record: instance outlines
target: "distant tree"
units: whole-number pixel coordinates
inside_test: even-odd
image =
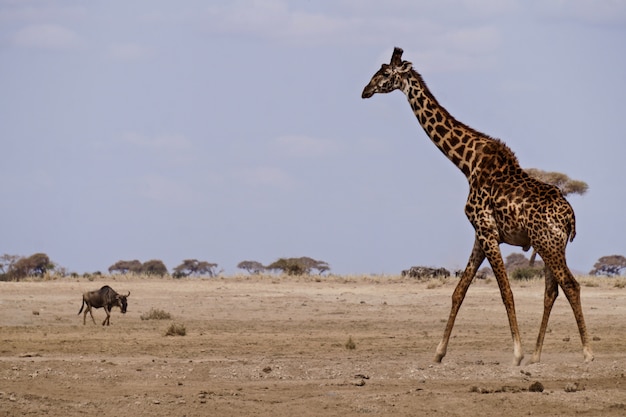
[[[148,275],[164,276],[168,274],[168,270],[164,263],[160,260],[151,260],[143,263],[142,267],[141,272]]]
[[[575,194],[584,195],[588,190],[588,185],[585,181],[571,179],[566,174],[558,172],[550,172],[535,168],[529,168],[524,170],[532,177],[544,182],[555,186],[559,188],[564,196]],[[533,268],[537,253],[534,247],[528,265]]]
[[[117,272],[121,274],[134,273],[139,275],[142,271],[142,264],[139,260],[135,260],[129,261],[120,260],[108,268],[109,273],[113,273]]]
[[[330,270],[330,266],[326,262],[313,259],[309,257],[299,257],[299,261],[308,268],[307,274],[313,269],[317,270],[319,274],[323,273]]]
[[[522,253],[512,253],[505,258],[505,267],[510,277],[517,280],[524,279],[530,279],[536,277],[540,277],[544,275],[544,263],[541,261],[533,266],[529,266],[529,261]]]
[[[15,263],[16,262],[22,257],[18,255],[14,255],[4,254],[0,257],[0,273],[4,274],[8,272]]]
[[[569,178],[566,174],[558,172],[550,172],[535,168],[524,169],[530,176],[552,185],[556,186],[561,190],[564,195],[575,194],[584,195],[589,188],[586,182]]]
[[[9,279],[18,280],[30,276],[41,276],[45,275],[47,271],[54,269],[54,264],[45,253],[37,253],[27,257],[22,257],[12,264],[7,274]]]
[[[588,273],[591,275],[602,275],[611,276],[620,275],[623,269],[626,268],[626,257],[619,255],[611,255],[609,256],[603,256],[594,264],[594,268]]]
[[[186,259],[181,264],[174,268],[174,272],[173,277],[178,278],[185,277],[194,275],[198,276],[203,275],[207,275],[211,277],[215,276],[216,274],[214,269],[219,265],[215,263],[211,263],[204,261],[199,261],[195,259]]]
[[[260,274],[262,272],[266,269],[260,262],[254,261],[241,261],[237,266],[237,268],[246,270],[248,273],[256,275],[256,274]]]
[[[307,257],[302,257],[298,258],[280,258],[276,261],[266,267],[265,269],[281,271],[289,275],[299,275],[310,274],[312,269],[316,269],[320,274],[329,270],[330,270],[328,263]]]

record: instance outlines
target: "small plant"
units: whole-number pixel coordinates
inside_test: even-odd
[[[171,314],[165,311],[164,310],[151,308],[149,312],[145,313],[140,316],[141,320],[168,320],[172,318]]]
[[[182,324],[172,323],[167,330],[165,334],[165,336],[185,336],[186,334],[186,329],[184,325]]]
[[[619,279],[615,281],[614,286],[615,287],[621,289],[625,288],[626,286],[626,280],[624,279]]]
[[[356,349],[356,345],[351,336],[349,336],[349,338],[347,342],[345,344],[345,348],[349,350],[353,350]]]
[[[535,278],[539,278],[543,277],[544,273],[544,268],[527,267],[522,268],[518,268],[514,270],[510,273],[510,277],[514,280],[530,280]]]

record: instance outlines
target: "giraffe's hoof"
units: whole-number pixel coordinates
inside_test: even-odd
[[[540,357],[537,357],[533,355],[533,356],[528,362],[529,366],[531,364],[539,363],[540,361]]]

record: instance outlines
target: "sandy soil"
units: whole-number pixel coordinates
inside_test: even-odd
[[[506,317],[495,282],[480,281],[473,284],[461,310],[446,357],[441,365],[431,362],[449,310],[454,280],[421,283],[408,279],[376,277],[282,278],[277,277],[198,279],[132,279],[108,277],[92,281],[72,279],[37,282],[0,282],[0,416],[76,416],[80,415],[187,416],[213,415],[332,416],[362,415],[513,416],[601,415],[620,416],[626,415],[626,289],[617,288],[611,280],[583,280],[583,306],[593,341],[595,361],[585,365],[573,313],[563,296],[558,299],[552,314],[541,364],[512,366],[512,345]],[[526,357],[530,358],[542,311],[543,282],[513,283]],[[98,288],[107,283],[119,292],[131,292],[126,316],[114,309],[110,328],[99,325],[105,316],[101,309],[95,311],[97,326],[78,315],[82,292]],[[141,320],[152,307],[172,314],[173,320]],[[171,323],[184,325],[186,336],[164,336]],[[350,337],[356,348],[345,348]],[[531,390],[540,383],[544,392]]]

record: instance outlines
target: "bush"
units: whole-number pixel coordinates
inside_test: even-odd
[[[151,308],[149,312],[145,313],[140,316],[141,320],[168,320],[172,318],[171,314],[165,311],[164,310]]]
[[[165,333],[165,336],[185,336],[186,334],[186,329],[184,325],[182,324],[172,323]]]
[[[528,267],[518,268],[512,271],[510,275],[513,280],[528,280],[536,278],[540,278],[544,276],[544,268]]]

